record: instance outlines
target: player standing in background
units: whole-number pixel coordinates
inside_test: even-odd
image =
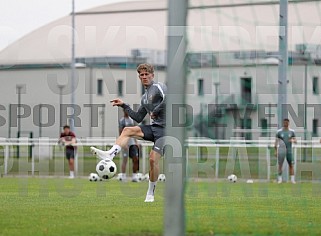
[[[140,123],[148,113],[152,120],[152,125],[143,125],[131,127],[125,127],[123,131],[112,148],[107,151],[103,151],[91,146],[91,151],[100,158],[104,159],[108,158],[112,160],[116,154],[117,154],[122,150],[120,149],[127,147],[128,139],[133,137],[137,138],[141,138],[145,140],[154,142],[154,145],[150,153],[150,170],[149,174],[150,178],[148,190],[146,196],[145,202],[153,202],[156,185],[159,172],[159,160],[163,154],[164,148],[165,120],[166,116],[165,111],[165,95],[166,89],[165,85],[154,81],[154,69],[152,65],[148,64],[140,64],[137,69],[138,75],[141,82],[145,89],[145,92],[141,100],[141,104],[137,111],[133,111],[128,104],[124,103],[121,99],[115,99],[111,101],[113,106],[121,106],[129,115],[133,119],[138,123]]]
[[[290,129],[289,126],[289,119],[285,118],[283,121],[283,127],[277,131],[276,135],[275,146],[274,144],[275,152],[275,156],[277,157],[278,161],[278,184],[282,183],[282,168],[285,157],[288,163],[290,171],[291,181],[294,185],[296,182],[295,183],[294,168],[294,161],[292,153],[292,143],[296,143],[296,139],[294,130]]]
[[[75,177],[74,172],[74,162],[76,147],[72,145],[76,143],[76,138],[75,134],[71,131],[69,126],[67,125],[66,124],[63,128],[63,131],[60,136],[59,143],[62,143],[65,147],[65,152],[66,158],[68,161],[69,166],[70,174],[69,178],[73,179]]]
[[[139,150],[137,140],[134,138],[129,138],[128,142],[127,147],[122,150],[122,165],[121,167],[122,173],[120,173],[121,177],[122,180],[126,180],[126,167],[128,159],[128,155],[132,160],[133,164],[133,169],[132,182],[138,182],[137,173],[139,169]],[[119,134],[120,136],[125,127],[131,127],[135,126],[133,120],[129,117],[128,113],[124,110],[124,115],[119,121]]]

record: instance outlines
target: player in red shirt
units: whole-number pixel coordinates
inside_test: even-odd
[[[65,147],[66,159],[67,159],[69,164],[70,176],[69,178],[73,179],[75,175],[74,174],[74,165],[75,151],[76,147],[74,146],[73,146],[76,142],[76,138],[75,134],[71,131],[69,126],[67,125],[66,125],[63,127],[63,131],[60,136],[59,143],[63,144]]]

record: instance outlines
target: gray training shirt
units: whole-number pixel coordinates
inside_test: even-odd
[[[166,122],[165,119],[166,118],[165,111],[165,100],[166,86],[163,84],[152,81],[151,85],[150,85],[146,88],[141,100],[141,104],[137,112],[133,111],[128,104],[123,104],[122,106],[131,118],[135,120],[138,124],[139,123],[143,120],[147,113],[149,114],[153,113],[156,117],[157,118],[153,119],[152,124],[155,124],[160,126],[165,127]]]

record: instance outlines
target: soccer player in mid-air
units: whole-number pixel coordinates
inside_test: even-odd
[[[144,125],[129,127],[125,127],[120,135],[111,149],[107,151],[103,151],[91,146],[91,151],[101,159],[113,159],[121,150],[127,146],[128,140],[130,137],[139,138],[154,142],[154,145],[150,153],[150,171],[149,173],[150,177],[148,190],[146,196],[145,202],[154,202],[154,197],[155,189],[159,172],[159,160],[163,154],[164,148],[165,118],[166,118],[165,111],[165,99],[166,85],[154,81],[154,69],[152,65],[148,64],[140,64],[137,68],[138,76],[145,89],[145,92],[141,99],[141,104],[137,111],[133,111],[128,104],[124,103],[121,99],[115,99],[111,101],[113,106],[118,106],[123,108],[128,114],[128,115],[138,123],[142,121],[147,114],[149,114],[152,120],[152,125]]]
[[[294,185],[296,182],[295,183],[294,168],[294,162],[292,154],[292,143],[296,143],[296,138],[294,130],[289,128],[289,119],[285,118],[283,121],[283,127],[277,131],[276,135],[275,146],[274,144],[275,152],[275,156],[277,157],[278,161],[278,184],[282,183],[282,168],[285,157],[288,163],[290,171],[291,181]]]

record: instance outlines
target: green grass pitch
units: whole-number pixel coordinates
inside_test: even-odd
[[[157,188],[156,202],[148,204],[143,203],[147,187],[147,182],[137,183],[120,183],[114,180],[106,182],[90,182],[86,179],[77,179],[73,180],[58,178],[0,178],[0,235],[33,235],[69,235],[85,236],[95,235],[99,236],[108,235],[163,235],[164,194],[165,184],[159,183]],[[294,185],[286,183],[279,185],[272,183],[262,183],[246,184],[241,181],[234,184],[226,182],[195,182],[191,181],[187,184],[186,193],[186,230],[188,235],[321,235],[321,184],[303,183]]]

